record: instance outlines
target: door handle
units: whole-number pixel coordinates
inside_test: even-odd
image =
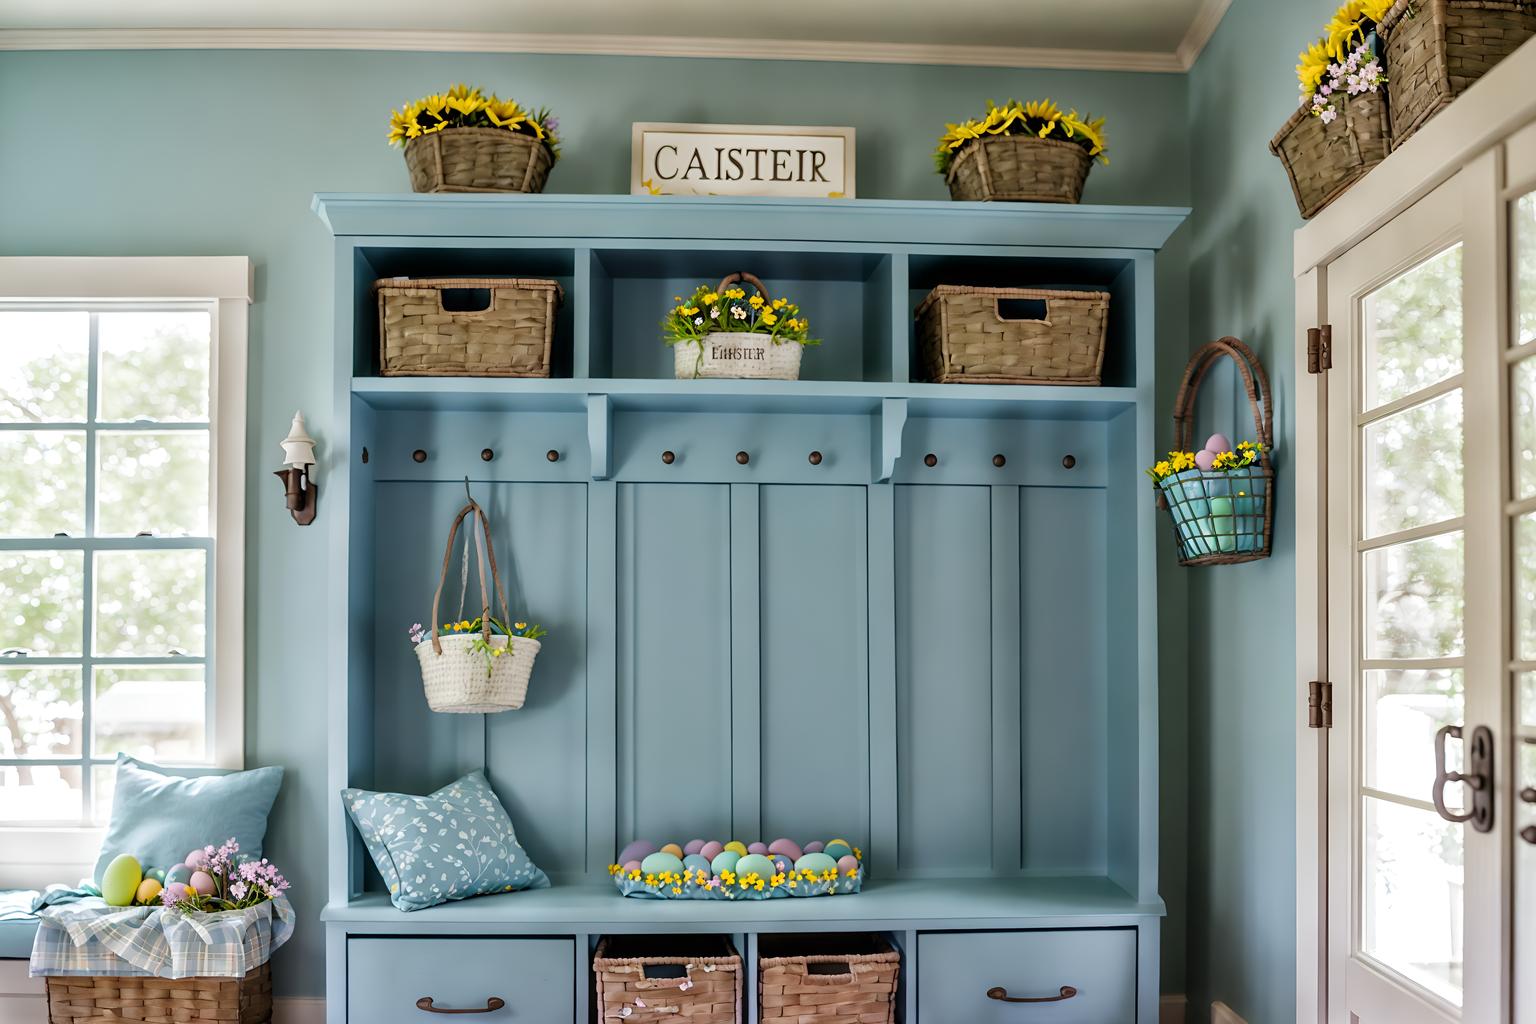
[[[1057,995],[1040,997],[1010,997],[1005,987],[995,987],[988,990],[986,996],[990,999],[1010,1003],[1047,1003],[1064,1001],[1075,997],[1079,992],[1074,986],[1062,985]]]
[[[1446,771],[1446,738],[1463,738],[1463,726],[1444,726],[1436,732],[1434,743],[1436,777],[1432,789],[1432,800],[1437,813],[1445,820],[1455,823],[1470,822],[1478,832],[1489,832],[1493,827],[1493,796],[1494,782],[1493,735],[1486,726],[1476,726],[1464,755],[1467,772]],[[1471,791],[1470,809],[1464,812],[1453,812],[1448,809],[1444,797],[1446,784],[1458,782],[1466,785]]]
[[[491,1013],[501,1009],[506,1005],[503,999],[494,996],[487,999],[486,1006],[482,1007],[454,1009],[435,1007],[433,997],[425,996],[418,999],[416,1003],[417,1008],[424,1011],[437,1014],[476,1014]]]

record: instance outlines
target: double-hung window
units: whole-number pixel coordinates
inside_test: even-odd
[[[78,828],[103,823],[110,806],[114,759],[121,753],[168,764],[236,765],[241,761],[241,605],[245,328],[250,264],[242,258],[0,260],[0,830]]]

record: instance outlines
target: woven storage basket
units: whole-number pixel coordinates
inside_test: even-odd
[[[1025,201],[1055,203],[1078,203],[1093,159],[1087,150],[1075,143],[1026,135],[998,135],[974,140],[966,144],[955,157],[945,177],[953,200],[965,201]]]
[[[941,285],[934,288],[915,312],[920,359],[927,380],[938,383],[979,383],[1099,385],[1101,381],[1109,295],[1102,292]],[[1002,301],[1023,299],[1041,308],[1042,316],[1035,319],[1004,318]]]
[[[1231,471],[1202,471],[1196,468],[1165,478],[1158,487],[1159,503],[1170,511],[1181,566],[1240,563],[1270,556],[1273,508],[1274,473],[1269,454],[1273,433],[1269,383],[1265,371],[1252,350],[1236,338],[1226,337],[1199,348],[1188,364],[1175,401],[1175,449],[1190,450],[1193,440],[1193,418],[1199,386],[1212,366],[1222,357],[1233,359],[1248,398],[1261,451],[1258,463],[1244,469]]]
[[[740,1024],[742,1017],[742,963],[727,939],[706,937],[640,936],[603,937],[593,958],[598,1016],[600,1021],[622,1020],[629,1024]]]
[[[496,128],[456,128],[443,130],[408,141],[404,152],[413,190],[417,192],[542,192],[554,159],[544,143],[531,137]]]
[[[697,342],[673,342],[675,379],[763,379],[798,380],[803,346],[797,342],[787,341],[776,343],[767,335],[745,332],[712,332]],[[726,277],[715,290],[723,294],[728,286],[739,281],[751,285],[767,301],[769,294],[762,281],[750,273],[740,272]]]
[[[1305,105],[1294,112],[1270,143],[1270,150],[1285,166],[1301,216],[1309,219],[1346,190],[1389,153],[1388,113],[1385,92],[1380,91],[1339,98],[1341,115],[1327,125]]]
[[[380,334],[380,374],[386,376],[549,377],[553,331],[563,292],[557,281],[537,279],[477,278],[393,279],[376,280]],[[467,310],[445,309],[445,292],[478,307]]]
[[[1392,145],[1395,149],[1415,133],[1425,122],[1536,32],[1536,2],[1529,0],[1397,0],[1377,28],[1384,41],[1384,56],[1388,77]]]
[[[771,936],[759,937],[759,1021],[763,1024],[894,1024],[895,997],[901,957],[885,940],[873,935]]]
[[[243,978],[200,977],[176,980],[147,977],[90,976],[86,977],[47,977],[48,1024],[270,1024],[272,1012],[270,964],[266,963],[249,971]]]
[[[533,666],[542,645],[538,640],[491,634],[491,606],[485,569],[479,552],[483,534],[484,553],[505,622],[511,622],[491,540],[488,521],[480,506],[472,500],[460,510],[450,529],[441,574],[428,623],[432,636],[415,646],[429,708],[435,712],[481,714],[520,709],[524,704]],[[454,538],[465,517],[473,515],[474,521],[469,529],[476,546],[475,564],[479,574],[482,599],[481,637],[495,649],[511,645],[512,655],[487,658],[484,653],[471,650],[476,634],[438,637],[440,601],[453,554]],[[466,542],[466,585],[468,549]]]

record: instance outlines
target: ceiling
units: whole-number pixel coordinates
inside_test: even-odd
[[[416,49],[659,54],[666,55],[763,56],[763,37],[772,38],[771,55],[791,58],[1178,71],[1187,68],[1216,27],[1230,0],[781,0],[737,8],[696,0],[460,0],[426,5],[417,0],[21,0],[0,0],[0,49],[39,49],[184,47]],[[699,45],[702,39],[735,44],[721,48]]]

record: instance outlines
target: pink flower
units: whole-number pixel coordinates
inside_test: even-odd
[[[1324,124],[1330,123],[1337,118],[1338,114],[1336,110],[1330,108],[1322,112],[1319,116]]]

